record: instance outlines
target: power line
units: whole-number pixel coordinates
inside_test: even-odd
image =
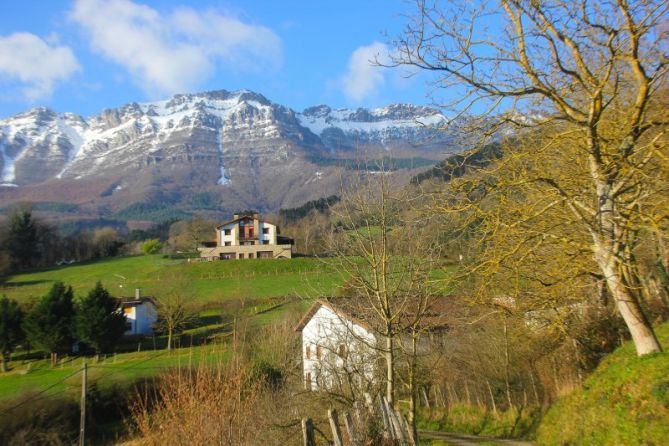
[[[170,352],[166,350],[133,364],[126,366],[100,365],[95,365],[88,367],[90,368],[109,369],[110,371],[96,378],[94,382],[96,383],[102,379],[120,372],[124,370],[131,370],[135,369],[139,370],[158,369],[168,369],[176,367],[174,366],[154,366],[136,367],[139,365],[153,360]],[[65,389],[49,395],[43,395],[50,390],[79,373],[83,371],[83,367],[78,369],[45,389],[27,399],[20,402],[19,403],[0,412],[0,416],[4,415],[27,403],[58,395],[67,391],[69,389]],[[75,385],[68,385],[68,387],[79,387]]]
[[[84,369],[79,369],[43,390],[29,398],[9,408],[4,410],[0,415],[4,415],[9,412],[29,402],[36,400],[41,395],[47,392],[53,388],[57,386],[73,376],[81,372]],[[64,392],[66,390],[63,390],[52,395],[48,395],[38,399],[44,398],[48,396],[53,396],[60,393]]]

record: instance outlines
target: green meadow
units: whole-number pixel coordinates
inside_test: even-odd
[[[291,296],[309,298],[333,294],[344,281],[342,276],[321,260],[309,258],[283,259],[259,259],[244,261],[189,262],[183,259],[175,260],[158,255],[114,258],[33,271],[10,276],[0,288],[0,293],[22,302],[44,295],[55,282],[60,281],[72,286],[76,295],[83,295],[99,281],[115,296],[133,296],[135,288],[140,288],[143,295],[159,296],[174,288],[179,288],[184,295],[201,304],[216,303],[230,298],[251,299]]]
[[[226,359],[226,339],[231,333],[235,322],[251,327],[260,327],[286,316],[299,317],[316,297],[333,294],[343,282],[342,276],[318,259],[302,258],[287,260],[259,259],[244,261],[189,262],[183,259],[176,260],[157,255],[115,258],[32,271],[8,277],[0,288],[0,293],[25,304],[44,295],[55,282],[60,281],[72,286],[76,297],[85,295],[99,280],[116,297],[133,296],[135,288],[140,288],[143,295],[159,296],[176,289],[195,304],[198,314],[193,326],[175,339],[176,348],[170,352],[165,350],[166,336],[149,337],[139,342],[126,342],[117,349],[118,353],[106,356],[98,364],[88,357],[91,381],[104,387],[112,384],[127,385],[139,379],[153,376],[168,368],[183,366],[203,361],[214,362]],[[55,368],[37,352],[17,351],[10,364],[11,371],[0,376],[0,401],[26,393],[45,392],[45,397],[65,392],[76,393],[84,358],[77,356],[64,357]]]

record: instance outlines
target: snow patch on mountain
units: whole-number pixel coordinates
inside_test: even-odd
[[[229,167],[224,165],[224,151],[227,158],[268,156],[285,160],[294,144],[304,150],[320,150],[324,147],[334,151],[351,147],[360,142],[379,144],[384,147],[391,143],[421,144],[434,134],[434,129],[446,123],[446,118],[435,109],[406,105],[394,105],[376,109],[334,110],[326,106],[312,107],[301,113],[270,101],[260,94],[247,90],[232,92],[220,90],[201,93],[176,95],[169,100],[128,104],[120,108],[103,110],[100,114],[86,119],[70,113],[58,114],[46,108],[37,108],[0,121],[0,148],[3,164],[0,181],[10,184],[28,184],[52,178],[83,178],[106,173],[115,168],[129,166],[134,169],[166,159],[176,160],[215,156],[218,151],[219,165],[218,185],[230,184]],[[50,168],[40,173],[37,165]],[[216,135],[216,140],[208,139],[209,135]]]
[[[393,129],[406,128],[429,127],[433,128],[445,125],[447,121],[446,117],[437,111],[421,107],[400,104],[395,106],[368,110],[364,109],[353,110],[349,109],[331,109],[326,106],[312,107],[297,115],[298,119],[303,126],[309,128],[315,135],[321,135],[327,128],[337,128],[347,133],[379,133]]]
[[[217,146],[219,150],[220,154],[219,160],[220,166],[220,174],[216,184],[220,185],[226,185],[230,183],[230,181],[227,172],[226,173],[223,157],[223,133],[221,128],[217,135]]]

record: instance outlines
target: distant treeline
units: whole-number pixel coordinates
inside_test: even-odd
[[[168,203],[160,202],[154,202],[152,203],[134,203],[120,210],[113,214],[116,219],[125,220],[142,220],[158,222],[172,221],[180,219],[185,219],[190,217],[190,215]]]
[[[431,179],[436,179],[444,181],[448,181],[454,177],[461,177],[469,168],[483,167],[489,164],[493,161],[502,157],[503,154],[500,143],[493,142],[477,150],[464,154],[458,154],[450,156],[432,168],[415,176],[411,180],[411,184],[419,184],[424,181]]]
[[[79,206],[75,204],[59,202],[30,202],[30,208],[35,211],[66,213],[73,213],[79,210]],[[20,208],[23,203],[14,203],[7,205],[0,208],[0,213],[8,214],[18,208]]]
[[[323,212],[340,201],[340,197],[336,195],[332,195],[330,196],[310,201],[299,207],[284,209],[280,209],[279,214],[282,219],[288,223],[296,221],[305,217],[312,211],[316,210],[319,212]]]
[[[404,158],[383,157],[382,159],[374,159],[368,160],[344,158],[311,157],[308,161],[320,166],[338,166],[348,170],[376,171],[380,170],[391,171],[430,166],[434,165],[437,162],[434,160],[420,157]]]

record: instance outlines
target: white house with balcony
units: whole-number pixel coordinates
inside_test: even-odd
[[[209,260],[221,260],[267,258],[292,258],[292,239],[280,236],[278,226],[262,218],[256,212],[248,214],[234,214],[233,219],[216,227],[216,241],[206,242],[199,248],[200,257]]]

